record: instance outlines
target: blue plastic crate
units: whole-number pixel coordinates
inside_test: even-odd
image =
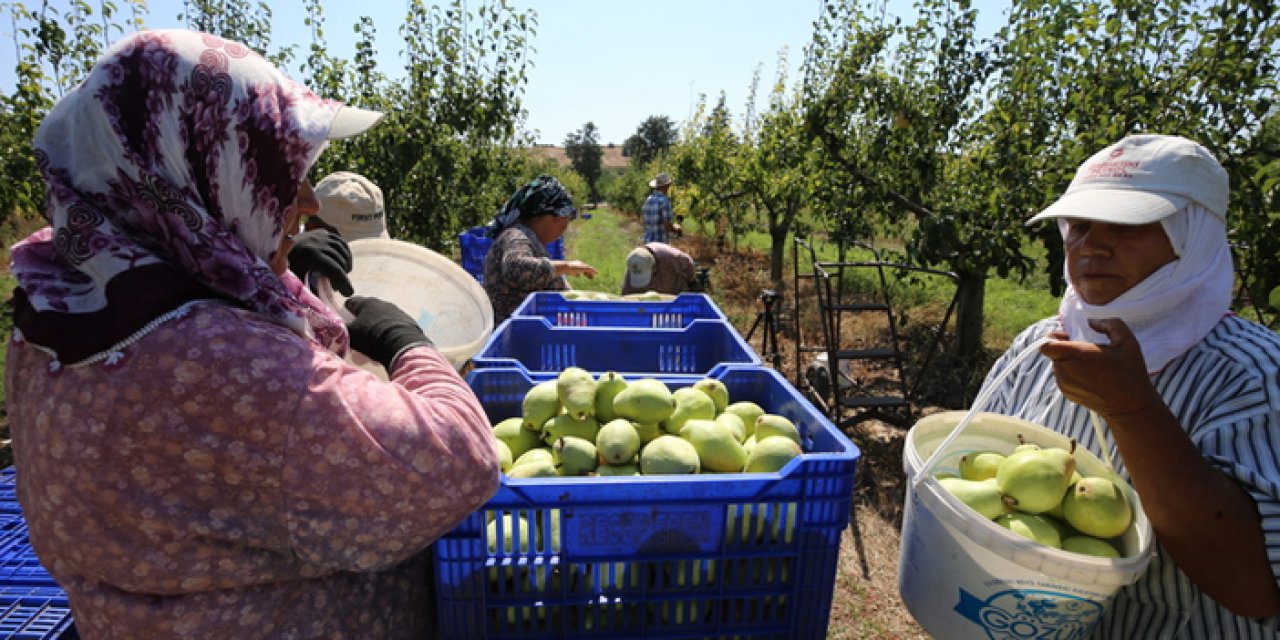
[[[730,323],[716,320],[695,320],[683,329],[650,329],[642,331],[623,327],[569,327],[553,326],[543,318],[513,317],[500,324],[473,360],[475,369],[496,368],[516,368],[534,375],[558,372],[572,365],[597,373],[613,371],[626,375],[707,376],[733,366],[759,366],[762,361]]]
[[[0,538],[0,585],[7,586],[57,587],[57,583],[39,561],[31,545],[25,523],[20,529],[8,531]]]
[[[699,293],[683,293],[668,301],[609,300],[605,301],[567,299],[559,292],[537,292],[529,295],[521,305],[512,313],[512,317],[530,317],[541,318],[554,326],[597,326],[621,328],[685,328],[695,320],[706,319],[728,323],[727,315],[706,295]]]
[[[0,586],[0,637],[7,638],[39,640],[68,640],[79,637],[75,630],[70,606],[65,593],[61,589]]]
[[[485,258],[493,242],[488,236],[486,226],[469,228],[458,236],[460,249],[462,267],[482,284]],[[563,236],[550,243],[545,245],[551,258],[556,259],[565,259]]]
[[[727,369],[715,376],[727,385],[732,401],[750,400],[795,422],[806,438],[805,454],[777,473],[515,479],[505,478],[495,497],[434,545],[441,638],[653,638],[724,637],[785,639],[826,638],[841,534],[849,522],[859,450],[775,370],[755,367]],[[535,381],[517,369],[473,370],[466,378],[494,422],[520,414],[520,400]],[[506,522],[509,515],[515,541],[529,540],[529,546],[489,549],[486,533],[487,521]],[[691,379],[658,377],[674,389],[692,383]]]

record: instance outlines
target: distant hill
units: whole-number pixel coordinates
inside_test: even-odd
[[[618,145],[609,146],[605,145],[601,147],[603,152],[602,163],[604,169],[621,169],[629,166],[631,158],[622,156],[622,147]],[[550,158],[562,165],[571,165],[564,148],[560,146],[539,144],[529,148],[530,153],[537,157]]]

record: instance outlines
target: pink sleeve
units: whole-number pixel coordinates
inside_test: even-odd
[[[310,389],[299,405],[286,451],[284,486],[294,551],[309,562],[338,569],[364,571],[389,566],[409,557],[457,525],[460,520],[484,504],[497,490],[500,472],[491,426],[477,397],[437,350],[423,347],[408,351],[398,359],[389,383],[322,351],[315,351]]]

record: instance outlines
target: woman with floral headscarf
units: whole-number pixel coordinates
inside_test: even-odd
[[[1137,492],[1156,536],[1157,551],[1142,576],[1115,594],[1091,638],[1280,638],[1280,445],[1280,334],[1230,313],[1234,276],[1226,224],[1229,196],[1228,174],[1206,148],[1181,136],[1132,135],[1100,151],[1082,164],[1065,195],[1030,221],[1055,220],[1063,238],[1068,286],[1057,317],[1037,322],[1021,334],[988,376],[988,386],[1016,361],[1019,354],[1050,337],[1038,350],[1043,357],[1027,358],[995,389],[988,410],[1046,425],[1073,438],[1102,458],[1104,450]],[[1096,438],[1091,412],[1098,417],[1104,440]]]
[[[36,134],[35,152],[48,186],[47,226],[13,247],[15,325],[4,380],[22,505],[38,557],[67,592],[83,638],[418,637],[431,625],[423,549],[493,495],[500,475],[488,420],[476,398],[410,318],[388,303],[358,296],[346,304],[356,319],[347,327],[286,268],[300,219],[318,208],[305,174],[330,139],[358,134],[381,116],[319,98],[242,45],[202,33],[159,30],[127,36],[107,51],[82,84],[55,105]],[[384,364],[392,382],[383,382],[342,360],[349,344]]]
[[[484,285],[493,306],[495,323],[505,320],[530,293],[538,291],[562,291],[570,288],[564,276],[585,276],[593,279],[597,272],[595,268],[579,260],[553,260],[544,245],[554,242],[564,234],[570,221],[578,216],[569,192],[552,176],[543,175],[531,181],[513,194],[490,226],[490,236],[495,239],[484,261]]]

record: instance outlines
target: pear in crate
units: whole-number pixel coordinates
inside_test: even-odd
[[[578,420],[582,420],[595,414],[595,402],[597,387],[596,379],[587,371],[579,367],[571,366],[562,370],[556,380],[557,395],[564,410]]]
[[[757,419],[766,413],[762,407],[755,403],[750,401],[739,401],[729,404],[724,411],[726,413],[731,413],[741,418],[746,428],[746,435],[750,436],[754,433],[754,429]]]
[[[1047,512],[1061,502],[1070,484],[1076,464],[1073,454],[1076,443],[1072,439],[1070,451],[1055,447],[1015,450],[998,467],[996,478],[1002,492],[1013,500],[1012,506],[1019,511],[1034,514]]]
[[[501,440],[495,440],[495,446],[499,455],[500,469],[504,472],[510,471],[513,461],[512,452],[505,442]]]
[[[802,445],[801,436],[795,424],[784,416],[766,413],[757,418],[754,429],[754,434],[759,442],[771,437],[782,437],[790,439],[798,445]]]
[[[777,472],[793,459],[803,454],[800,446],[790,439],[785,437],[768,437],[757,441],[751,448],[744,468],[744,472],[764,473]]]
[[[692,387],[684,387],[673,392],[675,407],[672,413],[662,424],[664,431],[673,435],[680,435],[684,425],[689,420],[697,419],[712,420],[716,416],[714,401],[701,391]]]
[[[670,417],[676,406],[672,393],[665,383],[655,378],[642,378],[631,382],[614,397],[614,408],[616,415],[639,423],[658,424]]]
[[[544,426],[542,432],[542,439],[549,445],[554,445],[557,440],[567,435],[577,436],[594,443],[599,427],[594,415],[587,415],[579,419],[568,413],[562,413],[549,420]]]
[[[729,392],[726,385],[722,381],[712,378],[703,378],[694,383],[693,388],[700,390],[713,400],[715,410],[717,415],[725,410],[729,403]]]
[[[514,458],[512,466],[513,469],[522,465],[529,464],[544,464],[554,465],[554,457],[550,448],[545,446],[541,446],[532,449]]]
[[[593,442],[577,436],[568,435],[557,439],[552,447],[553,456],[557,472],[562,476],[579,476],[586,475],[596,469],[598,464],[597,450]]]
[[[700,469],[700,460],[694,446],[680,437],[668,434],[660,436],[644,446],[640,454],[640,467],[643,475],[697,474]]]
[[[966,454],[959,460],[959,477],[968,480],[977,481],[995,477],[1000,464],[1006,458],[1003,454],[993,451],[979,451]]]
[[[494,436],[499,440],[504,442],[510,450],[513,459],[518,458],[527,451],[543,445],[538,432],[523,427],[523,417],[513,417],[501,421],[493,427]]]
[[[991,478],[977,481],[960,478],[941,478],[937,480],[941,486],[968,506],[986,518],[994,520],[1008,510],[998,485],[995,480]]]
[[[740,443],[744,442],[747,437],[747,429],[745,424],[739,416],[733,413],[723,412],[716,416],[715,421],[724,425],[733,433],[736,440]]]
[[[601,426],[597,434],[595,444],[602,463],[608,465],[620,465],[632,461],[639,452],[642,444],[640,435],[633,424],[628,420],[620,418],[611,421]]]
[[[1123,534],[1128,528],[1132,520],[1133,513],[1124,488],[1106,477],[1084,477],[1079,480],[1066,495],[1062,503],[1063,516],[1074,528],[1083,533],[1100,538],[1111,538]]]
[[[623,476],[630,476],[641,475],[639,464],[629,463],[628,464],[612,465],[607,465],[603,464],[598,466],[595,472],[596,476],[606,477]]]
[[[522,415],[524,427],[538,433],[546,422],[561,412],[561,406],[557,391],[557,383],[553,380],[549,380],[534,385],[525,395],[522,401]]]
[[[633,426],[639,435],[641,440],[642,447],[658,437],[665,434],[661,427],[661,423],[650,423],[632,422]]]
[[[546,460],[537,460],[519,464],[514,464],[511,469],[507,472],[508,477],[517,479],[522,478],[551,477],[556,477],[560,475],[556,467],[552,461]]]
[[[747,461],[747,454],[730,429],[716,420],[692,419],[685,423],[680,436],[690,442],[698,453],[701,469],[722,472],[741,472]]]
[[[1000,515],[995,522],[1018,535],[1043,545],[1055,548],[1061,548],[1061,540],[1057,528],[1043,515],[1015,512]]]
[[[613,406],[614,398],[628,385],[624,377],[611,370],[600,375],[597,381],[595,401],[595,414],[598,422],[602,425],[618,417]]]

